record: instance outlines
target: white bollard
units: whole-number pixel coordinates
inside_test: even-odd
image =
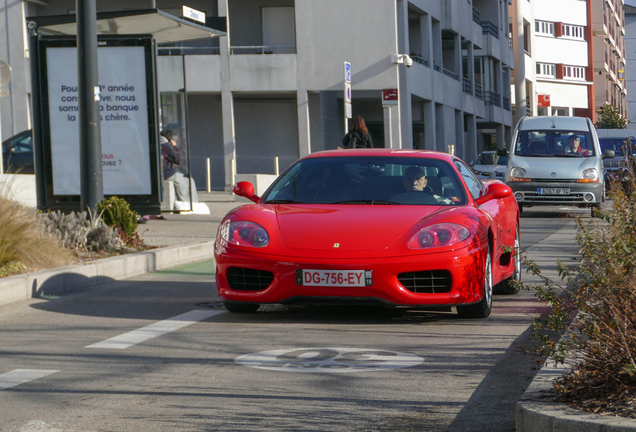
[[[211,193],[211,165],[210,158],[207,158],[207,172],[206,185],[207,193]]]
[[[277,155],[275,158],[275,172],[276,176],[279,176],[279,159]]]

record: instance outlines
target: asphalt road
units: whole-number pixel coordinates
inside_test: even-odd
[[[215,293],[211,262],[205,262],[57,298],[32,300],[0,307],[0,432],[154,431],[515,431],[514,406],[538,369],[534,358],[518,349],[533,347],[531,319],[547,310],[527,290],[513,296],[495,296],[493,314],[486,320],[461,320],[452,312],[332,307],[265,307],[255,315],[230,314],[223,309]],[[578,263],[574,220],[549,207],[525,208],[521,222],[522,249],[554,278],[557,257],[573,264]],[[589,210],[569,209],[589,221]]]

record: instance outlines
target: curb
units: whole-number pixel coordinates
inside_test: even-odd
[[[516,432],[636,432],[636,420],[613,416],[601,416],[574,409],[563,403],[553,401],[552,386],[553,381],[565,374],[567,369],[564,365],[556,366],[544,366],[537,374],[524,394],[516,405]]]
[[[59,294],[82,288],[92,287],[181,265],[213,258],[214,252],[214,241],[207,241],[199,243],[166,247],[113,257],[100,259],[94,261],[47,270],[8,277],[0,279],[0,305],[21,301],[26,299]]]

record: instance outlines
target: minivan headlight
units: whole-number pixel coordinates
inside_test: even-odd
[[[510,173],[510,177],[509,181],[524,182],[529,182],[532,180],[528,178],[527,179],[527,174],[525,170],[519,167],[515,167],[511,169]]]
[[[581,183],[595,183],[599,182],[599,174],[597,169],[595,168],[587,168],[582,171],[580,179],[576,180],[576,182]]]

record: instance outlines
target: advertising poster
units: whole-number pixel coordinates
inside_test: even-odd
[[[138,46],[98,47],[100,98],[103,184],[105,195],[151,195],[151,173],[149,149],[149,126],[147,96],[145,54],[144,47]],[[80,195],[79,114],[78,104],[77,49],[64,47],[47,47],[47,66],[53,188],[54,195]]]

